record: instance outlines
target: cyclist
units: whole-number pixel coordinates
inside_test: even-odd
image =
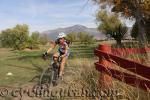
[[[47,50],[48,51],[43,54],[46,56],[51,52],[52,48],[53,49],[57,46],[55,45],[59,45],[58,52],[54,53],[53,56],[53,60],[56,61],[54,60],[59,58],[57,57],[61,57],[62,61],[61,59],[59,74],[59,78],[60,76],[62,79],[63,70],[64,72],[64,67],[66,63],[66,61],[70,53],[69,44],[70,42],[65,39],[66,35],[66,34],[62,32],[61,31],[57,37],[57,39],[54,43],[52,40],[51,45],[52,43],[51,47]]]

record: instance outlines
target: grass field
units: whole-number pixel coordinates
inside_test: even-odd
[[[0,86],[19,86],[26,83],[36,76],[39,76],[41,73],[44,67],[48,66],[49,62],[50,62],[49,60],[45,61],[41,58],[41,55],[45,52],[48,47],[43,47],[43,49],[39,50],[32,50],[34,51],[28,50],[18,51],[14,51],[11,49],[1,48],[0,51],[0,57],[1,55],[0,62]],[[70,56],[68,60],[69,65],[67,66],[71,65],[72,66],[70,62],[72,62],[73,65],[77,63],[79,64],[81,62],[75,61],[78,59],[89,59],[89,61],[94,61],[93,58],[94,58],[93,49],[95,46],[96,45],[86,46],[82,45],[78,46],[78,45],[73,46],[72,44],[71,48],[71,52]],[[10,72],[14,74],[11,76],[7,76],[7,72],[8,74]],[[52,51],[55,52],[56,50]]]
[[[25,83],[27,82],[40,72],[42,71],[41,66],[44,66],[43,60],[38,57],[40,52],[27,52],[21,51],[23,52],[16,51],[12,51],[9,49],[1,49],[0,52],[1,50],[0,56],[1,54],[0,63],[0,72],[1,70],[0,74],[1,78],[0,79],[0,85],[3,86],[20,86],[20,85]],[[10,72],[14,74],[11,76],[7,76],[6,74]]]
[[[45,52],[48,47],[49,46],[42,46],[40,50],[28,50],[28,49],[21,51],[16,51],[18,50],[13,51],[12,49],[4,48],[0,48],[0,86],[3,87],[21,87],[30,83],[36,84],[40,75],[44,68],[46,68],[50,62],[50,60],[48,60],[44,61],[41,57],[41,53],[42,54]],[[71,48],[71,53],[67,63],[67,65],[65,69],[66,71],[68,70],[72,72],[66,76],[66,80],[68,76],[68,82],[66,86],[74,84],[81,84],[85,86],[86,85],[89,87],[93,88],[93,85],[97,84],[97,81],[99,77],[99,73],[95,70],[94,62],[98,60],[94,55],[93,52],[94,48],[100,43],[94,43],[96,44],[87,45],[73,44],[69,47]],[[141,91],[140,89],[136,89],[114,79],[114,88],[121,89],[124,93],[125,98],[129,98],[126,100],[139,100],[143,99],[144,100],[148,100],[149,96],[149,93]],[[128,57],[129,59],[136,58],[136,56],[143,58],[143,55],[139,56],[139,55],[131,55]],[[13,75],[9,76],[7,75],[10,71]],[[51,53],[56,52],[57,49],[56,49]],[[50,100],[48,99],[41,99],[44,100]],[[65,99],[60,99],[63,100],[67,100]],[[89,100],[87,99],[83,99],[84,100]],[[11,100],[13,99],[9,99],[7,100]],[[81,99],[79,99],[79,100],[83,100]],[[141,96],[144,95],[146,96]]]
[[[40,47],[43,49],[37,50],[31,50],[15,51],[11,50],[13,49],[4,48],[0,48],[0,57],[1,55],[0,62],[0,87],[9,87],[13,88],[18,87],[31,87],[32,89],[33,84],[37,84],[40,76],[44,68],[48,67],[50,60],[46,60],[46,61],[41,58],[41,55],[49,48],[47,47]],[[82,46],[79,48],[76,46],[71,46],[71,53],[66,66],[65,70],[66,76],[64,76],[66,80],[65,86],[63,84],[63,87],[69,86],[72,84],[78,83],[79,84],[87,84],[80,81],[87,78],[89,78],[88,75],[87,69],[90,68],[89,72],[90,74],[91,68],[94,70],[95,70],[94,63],[94,57],[93,52],[94,44],[92,48],[92,46],[86,47],[88,46]],[[7,100],[12,100],[13,97],[6,97],[5,99],[0,98],[0,100],[2,99]],[[6,75],[10,72],[13,74],[10,76]],[[28,100],[26,96],[24,100]],[[42,100],[48,100],[46,99],[39,99]],[[35,99],[31,99],[33,100],[37,100],[37,98]],[[50,58],[51,56],[53,54],[50,54]],[[93,76],[89,76],[92,78],[93,78]],[[69,74],[66,73],[69,71]],[[79,75],[82,74],[82,77]],[[86,55],[90,53],[90,55]],[[52,51],[55,52],[56,50]],[[97,80],[96,77],[95,80]]]

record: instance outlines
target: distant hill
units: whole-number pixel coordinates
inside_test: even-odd
[[[100,32],[96,30],[98,29],[94,28],[89,28],[82,25],[74,25],[74,26],[62,28],[58,28],[53,30],[49,30],[42,32],[42,34],[46,34],[49,38],[55,40],[56,39],[59,32],[66,32],[64,33],[68,34],[72,32],[86,32],[92,35],[97,39],[101,40],[106,38],[106,36]]]

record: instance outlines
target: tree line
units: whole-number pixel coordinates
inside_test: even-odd
[[[33,49],[38,49],[40,45],[44,45],[48,43],[49,41],[48,37],[46,36],[48,35],[42,34],[41,34],[37,31],[31,33],[30,35],[29,30],[29,29],[28,25],[24,24],[20,25],[20,24],[16,25],[15,27],[6,29],[1,32],[0,35],[0,43],[1,47],[9,48],[13,48],[15,50],[22,50],[26,48]],[[94,36],[89,34],[90,33],[85,32],[81,32],[75,33],[77,32],[74,32],[67,34],[66,39],[70,41],[71,42],[78,42],[82,44],[90,44],[94,42],[95,42],[95,40]]]
[[[81,44],[91,44],[95,42],[96,40],[93,35],[90,34],[86,32],[72,32],[68,34],[67,33],[66,39],[70,41],[71,42],[79,42]]]
[[[43,35],[41,36],[39,32],[38,31],[34,32],[32,32],[31,36],[29,33],[29,29],[28,25],[25,24],[21,25],[19,24],[15,26],[16,27],[5,29],[7,30],[3,30],[0,34],[0,42],[2,47],[11,48],[13,48],[15,50],[22,50],[26,48],[32,49],[36,49],[39,48],[40,43],[41,45],[45,45],[48,41],[48,40],[47,36]]]

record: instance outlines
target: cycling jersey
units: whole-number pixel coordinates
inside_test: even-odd
[[[68,51],[66,55],[67,59],[70,53],[70,49],[69,46],[66,41],[65,41],[64,45],[59,45],[58,52],[60,55],[66,54],[65,53],[65,49],[68,48]],[[56,44],[59,44],[59,41],[55,41]]]

